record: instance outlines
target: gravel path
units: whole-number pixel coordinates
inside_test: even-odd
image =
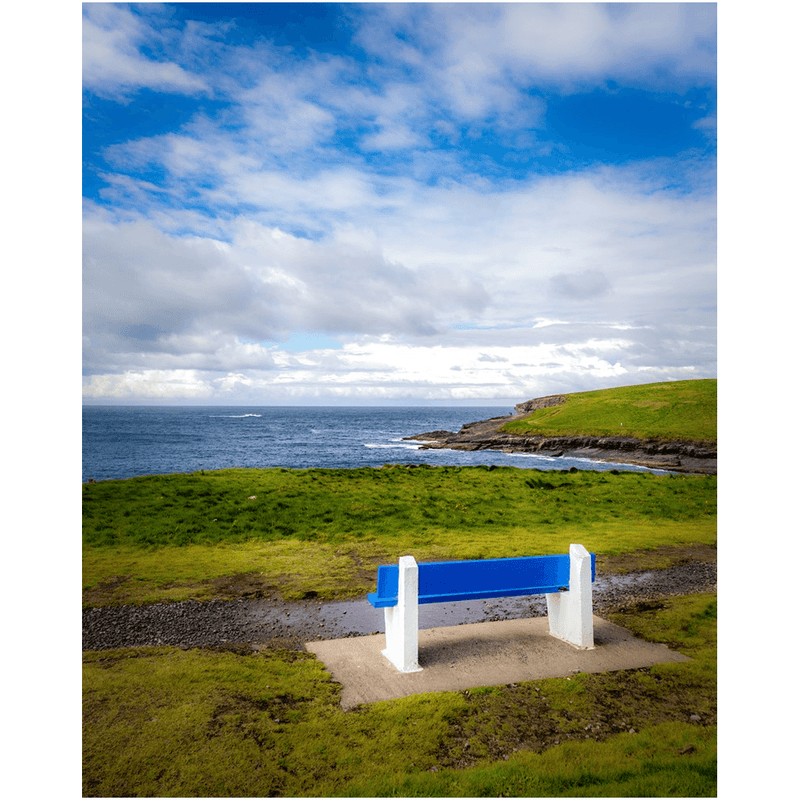
[[[327,603],[310,601],[290,603],[277,600],[247,599],[195,602],[160,603],[146,606],[126,606],[83,609],[83,650],[164,645],[184,647],[242,647],[250,650],[276,648],[302,649],[304,642],[364,635],[383,631],[383,613],[375,609],[364,599]],[[716,590],[716,563],[694,562],[667,569],[629,573],[625,575],[597,575],[593,590],[593,611],[601,615],[611,609],[634,602],[678,595]],[[546,615],[545,598],[541,596],[427,605],[420,607],[420,628]]]

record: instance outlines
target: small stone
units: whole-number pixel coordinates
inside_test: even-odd
[[[690,721],[696,722],[700,722],[701,721],[701,717],[697,714],[693,714],[689,717]]]

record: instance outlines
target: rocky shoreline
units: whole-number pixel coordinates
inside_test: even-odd
[[[627,464],[675,472],[716,475],[717,470],[717,447],[704,442],[643,440],[622,436],[593,437],[589,436],[569,436],[557,437],[520,435],[501,431],[501,427],[512,420],[521,419],[536,410],[560,404],[564,399],[560,394],[519,403],[512,414],[466,424],[457,432],[440,430],[417,434],[403,439],[421,441],[421,449],[446,449],[470,451],[483,450],[495,450],[508,453],[533,453],[553,457],[569,457]]]

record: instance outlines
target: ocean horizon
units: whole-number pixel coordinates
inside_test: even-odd
[[[458,431],[464,424],[512,413],[513,408],[500,406],[117,406],[85,405],[82,410],[82,481],[130,478],[143,475],[181,473],[232,468],[345,468],[378,467],[390,463],[462,466],[491,465],[546,470],[569,469],[655,471],[631,465],[608,463],[582,459],[485,450],[469,452],[439,449],[423,450],[419,441],[404,441],[405,437],[436,430]]]

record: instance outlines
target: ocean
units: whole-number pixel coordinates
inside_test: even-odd
[[[511,409],[492,407],[217,407],[83,406],[82,453],[82,481],[127,478],[139,475],[181,473],[229,468],[342,468],[379,467],[386,463],[444,465],[493,465],[546,470],[577,468],[582,469],[648,471],[640,467],[578,459],[482,451],[421,450],[419,442],[403,441],[403,437],[436,430],[458,431],[464,424],[510,413]]]

